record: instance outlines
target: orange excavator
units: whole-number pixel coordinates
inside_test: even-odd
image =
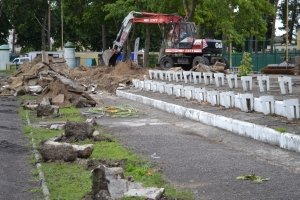
[[[139,12],[131,11],[124,19],[120,30],[115,41],[114,40],[112,49],[105,50],[102,56],[104,63],[108,66],[115,65],[117,58],[121,51],[127,39],[133,24],[137,23],[150,24],[156,24],[164,26],[165,29],[164,34],[165,49],[164,56],[160,59],[159,64],[162,68],[167,69],[176,66],[189,66],[190,68],[199,64],[200,63],[207,65],[213,64],[217,61],[226,63],[226,60],[222,56],[222,51],[223,49],[221,40],[211,39],[196,39],[196,27],[194,23],[185,21],[182,17],[176,14],[165,14],[157,13]]]

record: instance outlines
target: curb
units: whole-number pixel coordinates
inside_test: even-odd
[[[143,96],[134,94],[120,90],[116,90],[116,94],[117,96],[125,98],[142,103],[178,116],[187,118],[196,121],[200,122],[204,124],[212,126],[237,134],[241,136],[245,136],[259,141],[278,146],[281,148],[293,151],[300,152],[300,136],[289,133],[281,133],[273,129],[260,125],[235,119],[222,116],[206,112],[199,110],[193,109],[170,103],[158,100],[153,99]]]
[[[32,141],[33,151],[36,163],[36,167],[38,171],[42,189],[44,197],[45,200],[50,200],[50,193],[48,188],[47,185],[44,174],[41,168],[41,163],[40,165],[39,161],[41,157],[37,149],[35,141],[33,137],[32,136],[32,130],[30,133]],[[29,120],[28,112],[26,112],[26,116],[27,124],[30,125],[31,125],[30,118]]]

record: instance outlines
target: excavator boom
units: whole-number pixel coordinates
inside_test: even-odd
[[[163,24],[178,23],[184,19],[182,17],[175,14],[164,14],[156,13],[142,12],[138,12],[132,11],[123,20],[121,28],[118,34],[116,39],[113,43],[113,48],[104,51],[102,57],[104,62],[106,66],[115,65],[116,61],[118,55],[122,49],[124,44],[127,40],[129,34],[132,28],[133,23],[157,24]]]

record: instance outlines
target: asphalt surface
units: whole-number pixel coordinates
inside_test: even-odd
[[[191,190],[197,199],[205,200],[212,199],[218,200],[259,199],[263,200],[268,199],[300,199],[300,158],[299,153],[286,151],[277,147],[255,141],[251,139],[238,136],[222,130],[178,117],[139,103],[106,94],[97,95],[101,106],[118,105],[126,104],[131,105],[139,110],[139,117],[135,118],[113,118],[106,116],[99,118],[98,122],[114,135],[123,143],[131,149],[147,159],[156,163],[158,167],[162,169],[165,178],[178,187]],[[253,174],[271,179],[261,184],[256,184],[249,181],[237,180],[236,177],[242,175]]]
[[[29,143],[24,136],[22,132],[21,121],[18,114],[19,108],[19,103],[15,97],[0,97],[0,166],[0,200],[26,200],[41,199],[37,193],[33,193],[32,190],[39,187],[38,183],[34,181],[31,173],[34,168],[30,163],[30,158],[29,156],[30,152]]]

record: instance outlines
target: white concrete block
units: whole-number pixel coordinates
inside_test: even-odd
[[[169,103],[166,102],[165,107],[165,111],[167,111],[167,112],[172,114],[175,113],[175,104]]]
[[[245,91],[249,91],[252,90],[252,76],[242,76],[241,78],[243,90]]]
[[[145,82],[143,81],[139,81],[139,88],[141,89],[145,89]]]
[[[235,95],[233,91],[230,91],[226,92],[221,92],[220,95],[220,105],[224,106],[226,108],[234,108],[235,106]]]
[[[179,82],[183,80],[183,72],[181,71],[178,71],[174,72],[174,74],[176,83],[177,82]]]
[[[183,85],[175,85],[174,88],[174,92],[176,97],[184,97],[183,89]]]
[[[211,90],[213,91],[209,91],[205,92],[207,93],[207,101],[213,106],[220,105],[220,92],[215,90]]]
[[[281,94],[292,94],[292,78],[287,76],[282,76],[278,77],[278,80],[280,88]]]
[[[291,150],[299,152],[300,150],[300,136],[298,135],[296,135],[288,133],[283,133],[285,134],[281,134],[280,147],[282,148]]]
[[[217,115],[205,112],[202,112],[202,110],[199,114],[199,120],[200,122],[208,125],[212,125],[212,127],[215,123],[215,116]]]
[[[157,80],[159,79],[160,71],[161,70],[153,70],[154,75],[154,79]]]
[[[215,82],[217,87],[223,86],[225,84],[224,79],[224,73],[214,73]]]
[[[203,82],[201,81],[202,77],[202,72],[194,72],[193,70],[192,75],[192,76],[194,84],[197,84]]]
[[[165,80],[166,78],[166,71],[160,70],[160,72],[159,76],[160,80]]]
[[[166,71],[165,74],[166,72],[166,77],[168,80],[168,81],[172,82],[170,81],[175,81],[175,78],[174,71]]]
[[[183,107],[184,106],[175,105],[174,108],[174,112],[177,116],[184,117],[186,112],[187,108]]]
[[[165,86],[165,90],[168,95],[171,95],[175,94],[174,89],[175,85],[173,84],[166,84]]]
[[[185,86],[183,89],[184,97],[188,99],[189,100],[193,99],[194,97],[194,92],[195,88],[192,86]]]
[[[146,91],[150,91],[151,89],[151,82],[153,81],[148,80],[146,81],[144,81],[144,88]]]
[[[274,114],[275,112],[275,103],[274,96],[261,96],[260,98],[259,96],[259,100],[262,110],[262,112],[266,115],[270,114]]]
[[[203,72],[204,81],[205,85],[208,85],[213,83],[213,73],[211,72]]]
[[[237,78],[237,74],[228,74],[227,76],[226,74],[227,81],[230,89],[237,88],[238,88]]]
[[[154,77],[154,70],[148,70],[150,80],[151,79],[155,78]]]
[[[206,88],[195,88],[194,91],[194,97],[197,101],[201,102],[205,102],[207,101],[207,97]]]
[[[155,92],[159,91],[157,89],[157,82],[156,81],[152,81],[151,83],[150,81],[150,90],[154,92]]]
[[[241,107],[240,109],[245,112],[249,112],[253,111],[254,107],[254,101],[253,94],[247,93],[243,94],[240,94],[240,103]]]
[[[139,88],[139,81],[141,80],[137,79],[132,79],[133,86],[136,88]]]
[[[265,92],[270,91],[270,81],[269,76],[263,75],[261,76],[257,76],[258,85],[259,85],[260,92]]]
[[[157,89],[159,93],[165,93],[165,88],[166,82],[158,82],[157,85]]]
[[[287,120],[298,119],[300,118],[299,115],[300,115],[299,110],[299,99],[288,99],[283,101],[285,109],[286,117],[289,119]]]
[[[219,128],[224,129],[228,131],[232,132],[232,118],[224,117],[225,116],[216,115],[215,117],[214,126],[218,127]]]
[[[182,74],[183,74],[183,78],[185,83],[192,82],[192,72],[190,71],[183,71]]]
[[[166,106],[165,102],[158,100],[154,100],[153,104],[153,108],[154,107],[158,109],[165,110],[165,106]]]

